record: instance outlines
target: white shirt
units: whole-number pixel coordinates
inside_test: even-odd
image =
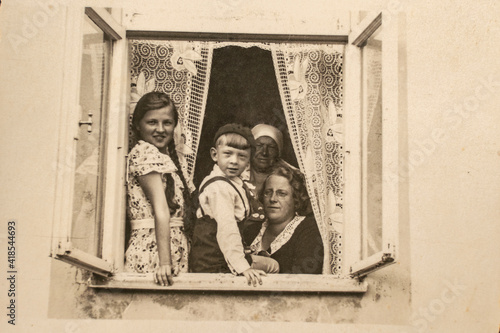
[[[246,206],[248,210],[249,204],[243,185],[243,181],[239,178],[229,179],[239,191],[244,201],[244,206],[239,195],[231,185],[224,181],[216,181],[207,186],[199,196],[199,203],[205,214],[209,216],[215,220],[217,224],[217,241],[220,248],[230,269],[239,274],[251,267],[245,258],[244,250],[240,233],[238,227],[237,222],[243,220],[248,212],[244,211]],[[200,186],[210,179],[217,176],[222,176],[227,178],[216,164],[211,173],[203,181]],[[202,217],[201,209],[198,209],[197,214],[198,218]]]

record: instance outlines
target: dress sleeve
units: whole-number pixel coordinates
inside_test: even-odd
[[[295,250],[293,252],[293,263],[291,269],[293,274],[322,274],[324,254],[323,242],[318,228],[314,219],[310,219],[303,222],[302,225],[297,228],[294,235],[293,246]]]
[[[163,154],[153,145],[143,141],[138,142],[130,152],[129,163],[130,173],[134,176],[140,176],[155,172],[162,174],[167,173],[171,173],[176,171],[176,167],[168,156]]]

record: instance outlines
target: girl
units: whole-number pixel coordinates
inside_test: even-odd
[[[128,203],[127,212],[131,225],[131,236],[125,255],[125,266],[127,271],[141,273],[154,273],[155,282],[161,285],[169,285],[173,283],[172,276],[188,271],[188,242],[184,233],[184,199],[189,196],[187,185],[180,168],[173,138],[174,130],[178,120],[178,112],[173,102],[166,94],[159,92],[151,92],[144,95],[137,103],[132,120],[132,129],[139,140],[129,153],[128,163],[129,167],[128,175],[127,196]]]

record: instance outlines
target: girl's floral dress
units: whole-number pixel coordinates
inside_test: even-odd
[[[138,177],[153,172],[161,173],[162,177],[163,190],[166,188],[166,174],[171,174],[175,185],[174,199],[180,207],[171,215],[170,220],[171,255],[173,269],[177,266],[180,272],[188,272],[188,261],[189,243],[184,233],[183,220],[184,212],[183,185],[181,180],[176,172],[177,168],[169,156],[161,153],[155,146],[147,142],[140,140],[129,153],[128,164],[129,168],[128,173],[129,181],[127,185],[127,215],[131,225],[131,235],[125,255],[125,270],[129,272],[146,273],[154,273],[159,263],[154,222],[154,214],[151,204],[139,184]]]

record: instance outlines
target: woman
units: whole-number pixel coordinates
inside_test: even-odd
[[[252,133],[256,143],[256,150],[251,162],[251,167],[248,173],[241,176],[255,186],[255,192],[260,193],[262,189],[264,182],[274,167],[282,166],[296,169],[288,163],[282,158],[283,150],[283,134],[279,129],[273,126],[265,124],[259,124],[252,128]]]
[[[283,143],[283,136],[280,130],[279,130],[273,126],[265,124],[259,124],[252,128],[252,133],[255,139],[256,145],[256,150],[251,162],[251,166],[249,180],[256,188],[256,193],[260,193],[265,180],[272,170],[273,166],[278,165],[281,160],[280,156],[282,151]]]
[[[310,203],[305,186],[303,176],[298,170],[285,166],[276,166],[265,181],[261,197],[268,220],[263,224],[258,235],[251,246],[252,251],[261,255],[266,255],[276,260],[280,267],[280,273],[297,274],[322,274],[324,253],[322,240],[315,220],[312,215],[305,216],[309,210]]]

